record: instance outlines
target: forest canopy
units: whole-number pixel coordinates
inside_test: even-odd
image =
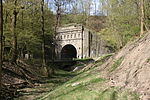
[[[16,53],[19,57],[23,57],[25,53],[30,53],[35,58],[42,58],[42,42],[43,44],[42,26],[44,29],[45,55],[46,58],[51,59],[52,53],[51,55],[53,44],[53,37],[56,33],[56,29],[60,26],[67,24],[74,23],[81,24],[93,31],[97,32],[107,43],[108,47],[112,48],[114,51],[119,49],[123,47],[127,42],[132,40],[140,36],[141,36],[141,29],[146,32],[150,26],[150,4],[149,0],[44,0],[43,9],[43,14],[41,10],[42,8],[42,0],[3,0],[3,6],[4,34],[4,43],[6,47],[8,47],[6,51],[10,51],[4,54],[6,59],[13,57]],[[15,50],[16,46],[18,48]],[[14,51],[18,51],[14,53]]]

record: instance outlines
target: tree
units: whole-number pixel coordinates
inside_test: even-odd
[[[56,15],[55,26],[54,30],[53,41],[52,46],[53,44],[52,57],[52,63],[54,63],[55,55],[55,43],[54,40],[55,42],[55,37],[57,33],[57,30],[60,25],[60,20],[62,11],[61,6],[62,8],[62,1],[60,0],[54,0],[54,3],[56,7]]]
[[[144,0],[140,0],[140,2],[141,14],[140,13],[141,17],[140,15],[141,24],[140,31],[141,29],[140,36],[143,35],[144,31]]]
[[[2,86],[2,81],[1,83],[2,77],[2,71],[3,57],[3,4],[2,0],[0,0],[0,34],[1,32],[0,39],[0,46],[1,44],[0,49],[0,90]]]
[[[18,58],[24,58],[25,56],[25,54],[33,55],[33,58],[38,59],[39,59],[41,65],[42,63],[42,45],[41,45],[43,41],[42,34],[42,28],[41,30],[42,25],[41,20],[42,22],[41,13],[41,0],[17,0],[16,7],[14,3],[15,0],[5,0],[5,2],[3,2],[4,6],[4,34],[6,38],[5,40],[7,44],[11,47],[11,50],[8,54],[6,58],[11,61],[14,62],[16,61],[11,58],[13,58],[17,59]],[[53,32],[54,21],[53,18],[54,16],[52,12],[48,7],[49,6],[44,5],[43,10],[44,8],[44,22],[45,20],[44,32],[46,36],[51,37],[49,38],[50,40]],[[14,29],[16,34],[17,40],[16,44],[17,42],[17,53],[18,54],[14,53],[14,47],[16,47],[16,46],[13,45],[14,37],[13,39],[14,35],[13,29]],[[51,46],[47,38],[45,41],[46,43],[46,47],[45,45],[46,50],[44,51],[50,51]],[[13,23],[15,18],[13,13],[16,9],[17,14],[16,15],[16,23],[15,28],[14,27]],[[46,57],[49,57],[50,60],[50,55],[49,55],[46,53]],[[15,54],[16,54],[16,56],[12,56]],[[48,47],[49,49],[49,50],[47,49]],[[31,55],[30,57],[32,57]]]
[[[147,32],[150,28],[150,4],[149,0],[144,0],[144,20],[145,24],[144,22],[145,25],[144,25]]]
[[[108,11],[107,16],[106,25],[105,23],[106,28],[102,31],[101,32],[110,46],[113,45],[116,49],[120,49],[121,48],[129,41],[137,37],[138,36],[140,36],[140,21],[139,4],[139,0],[108,0],[106,4],[107,4],[105,8],[103,8],[107,10],[105,11]]]
[[[17,35],[16,31],[17,19],[18,12],[17,11],[17,0],[14,0],[13,5],[14,3],[14,6],[12,16],[12,28],[13,40],[12,53],[12,57],[11,61],[12,63],[16,63],[16,61],[18,57],[17,44]]]
[[[55,1],[55,5],[57,10],[56,11],[56,19],[55,32],[55,34],[57,29],[60,25],[60,20],[62,12],[62,9],[61,8],[63,4],[61,0],[53,0]]]
[[[45,51],[45,31],[44,27],[45,29],[44,24],[45,24],[44,19],[44,0],[42,0],[41,3],[41,20],[42,28],[41,26],[42,34],[42,41],[43,39],[42,44],[42,66],[45,67],[46,65]]]

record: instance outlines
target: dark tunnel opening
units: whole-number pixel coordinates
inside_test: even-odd
[[[66,45],[62,48],[61,53],[61,59],[70,59],[77,58],[77,51],[75,47],[73,45],[69,44],[70,45]]]

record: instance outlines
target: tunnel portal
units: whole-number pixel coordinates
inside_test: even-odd
[[[77,50],[76,49],[73,45],[69,44],[67,45],[66,45],[62,48],[61,53],[61,59],[70,59],[77,58]]]

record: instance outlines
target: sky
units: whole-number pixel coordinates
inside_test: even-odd
[[[101,12],[99,12],[101,8],[101,5],[100,0],[92,0],[92,4],[93,2],[91,9],[90,15],[94,15],[95,13],[95,1],[96,3],[96,12],[97,14]],[[56,13],[56,10],[53,0],[45,0],[45,2],[49,1],[49,6],[51,10],[55,13]],[[86,3],[86,0],[82,0],[85,1]]]

